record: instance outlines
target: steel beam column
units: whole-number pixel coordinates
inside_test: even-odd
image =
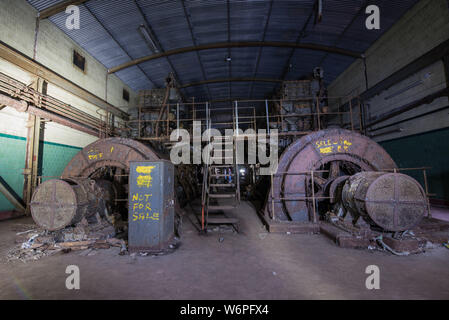
[[[27,125],[28,129],[27,133],[26,148],[26,159],[24,173],[24,192],[23,196],[26,206],[26,215],[30,213],[29,205],[33,193],[38,183],[39,161],[39,149],[41,137],[43,137],[44,132],[43,123],[40,117],[29,113]],[[32,88],[41,93],[46,94],[47,83],[41,78],[36,78]]]

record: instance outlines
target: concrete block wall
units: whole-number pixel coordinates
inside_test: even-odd
[[[436,194],[438,199],[449,201],[449,182],[446,178],[449,174],[445,150],[449,150],[449,140],[446,139],[449,126],[449,109],[444,110],[420,117],[423,114],[449,105],[449,101],[447,97],[435,99],[431,104],[426,104],[375,125],[373,128],[389,126],[371,133],[377,134],[395,131],[391,133],[379,135],[373,138],[383,146],[401,167],[414,167],[427,166],[432,167],[429,173],[430,192]],[[449,39],[449,2],[445,0],[421,0],[402,17],[398,22],[367,50],[366,57],[369,87],[372,87],[440,44]],[[443,62],[439,60],[408,78],[394,85],[366,101],[369,111],[368,116],[375,116],[417,100],[446,87],[446,79]],[[366,91],[363,61],[358,59],[329,86],[329,96],[344,96],[352,94],[359,94]],[[416,116],[419,117],[397,124],[393,124]],[[409,173],[419,179],[421,173]],[[382,11],[381,13],[381,28],[382,26]]]
[[[125,110],[133,106],[136,100],[137,94],[127,86],[115,75],[109,75],[108,85],[106,85],[107,68],[104,66],[75,43],[50,21],[48,19],[40,21],[37,39],[36,54],[36,60],[40,63],[87,90],[112,104]],[[0,40],[33,59],[34,51],[37,11],[24,0],[2,0],[0,3]],[[72,55],[74,49],[86,58],[86,73],[83,72],[73,65],[72,60]],[[123,88],[129,91],[131,104],[122,99],[117,99],[118,95],[122,96],[122,92]],[[107,97],[114,97],[111,102]]]
[[[394,108],[405,105],[423,97],[429,95],[446,87],[446,79],[444,71],[444,66],[442,61],[438,61],[428,67],[421,70],[415,74],[370,99],[368,103],[368,109],[371,115],[381,114],[385,113]],[[375,134],[396,130],[403,130],[397,132],[379,136],[375,138],[379,141],[389,140],[439,129],[449,127],[449,117],[447,117],[449,109],[430,114],[397,124],[397,122],[409,119],[449,105],[448,97],[441,97],[428,104],[425,104],[380,123],[372,127],[372,129],[381,128],[372,132]],[[413,87],[405,91],[402,91],[409,87]],[[381,127],[388,126],[384,128]]]
[[[8,44],[12,47],[30,57],[33,57],[36,19],[36,12],[26,1],[20,0],[2,0],[0,3],[0,40]]]
[[[35,59],[40,63],[64,77],[115,106],[125,110],[134,106],[137,100],[137,94],[127,86],[115,75],[107,75],[107,68],[96,60],[76,44],[60,30],[48,20],[42,20],[39,26]],[[28,117],[27,113],[20,113],[8,106],[0,111],[0,176],[17,194],[22,197],[23,183],[22,171],[25,165],[26,143],[27,130],[26,125]],[[50,122],[46,122],[43,140],[40,147],[42,151],[42,169],[39,175],[46,176],[59,176],[67,164],[77,152],[99,138]],[[0,0],[0,40],[32,59],[35,53],[34,51],[37,11],[24,0]],[[99,113],[104,114],[98,107],[62,89],[55,84],[48,83],[47,93],[56,98],[96,117],[100,117]],[[7,61],[0,58],[0,71],[28,85],[35,81],[35,76],[29,73]],[[86,73],[83,72],[72,64],[72,55],[74,49],[86,58]],[[12,205],[0,193],[0,211],[13,209]],[[126,102],[122,97],[123,87],[130,93],[130,103]]]
[[[368,78],[369,86],[371,87],[389,76],[449,38],[449,10],[447,0],[422,0],[413,7],[391,28],[365,52],[368,72]],[[359,94],[365,91],[365,82],[363,60],[357,60],[334,81],[328,88],[330,96],[346,96],[352,93]],[[381,14],[381,26],[382,28],[382,11]]]

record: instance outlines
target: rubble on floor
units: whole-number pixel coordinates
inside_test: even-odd
[[[119,247],[121,256],[127,252],[127,243],[122,239],[116,238],[116,233],[114,227],[104,221],[91,225],[84,220],[75,226],[56,231],[47,231],[35,225],[29,225],[19,224],[14,226],[13,231],[16,231],[15,247],[9,251],[6,257],[6,262],[19,261],[26,262],[40,259],[43,257],[53,255],[59,253],[67,253],[73,251],[87,251],[86,256],[93,250],[102,249],[108,249],[112,247]]]
[[[238,233],[232,225],[226,225],[222,224],[224,225],[218,225],[214,227],[210,228],[207,229],[207,232],[210,233]]]
[[[379,232],[368,229],[362,229],[356,230],[352,227],[337,221],[320,223],[320,232],[332,240],[341,247],[346,248],[377,250],[385,251],[400,256],[405,255],[422,253],[428,250],[443,246],[449,241],[449,223],[431,218],[424,218],[421,223],[412,230],[395,234]]]

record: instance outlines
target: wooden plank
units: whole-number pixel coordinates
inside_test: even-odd
[[[82,247],[91,245],[95,243],[95,240],[92,240],[88,241],[80,241],[66,242],[62,242],[55,244],[63,248],[69,248],[78,247]]]

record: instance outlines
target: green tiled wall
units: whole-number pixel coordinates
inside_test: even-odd
[[[23,177],[22,172],[25,164],[26,148],[26,138],[0,134],[0,175],[6,182],[17,194],[21,199],[23,191]],[[0,211],[10,210],[15,207],[6,199],[2,193],[0,193]]]
[[[398,166],[404,168],[427,167],[431,167],[427,174],[429,185],[429,192],[435,194],[434,198],[444,200],[449,200],[449,128],[438,130],[388,141],[380,142],[380,143],[396,162]],[[423,184],[423,176],[422,171],[411,172],[410,170],[406,172]]]
[[[0,175],[12,189],[16,192],[19,197],[22,197],[23,189],[23,177],[22,172],[25,165],[26,145],[26,139],[24,138],[4,134],[0,134]],[[38,174],[49,177],[60,176],[64,168],[73,157],[81,148],[48,142],[41,142],[40,148],[42,168]],[[0,193],[0,211],[10,210],[15,207]],[[43,178],[44,181],[52,178]]]
[[[69,162],[81,149],[81,148],[47,142],[41,143],[40,147],[42,151],[42,168],[40,174],[44,177],[41,181],[52,179],[61,175],[64,169]]]

